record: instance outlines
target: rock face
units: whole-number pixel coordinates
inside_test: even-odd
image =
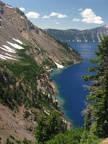
[[[74,29],[64,30],[48,29],[45,30],[47,33],[48,34],[52,36],[54,38],[58,40],[60,40],[66,42],[70,42],[68,41],[73,42],[96,42],[100,41],[100,39],[107,35],[108,35],[108,27],[106,24],[105,26],[94,28],[93,29],[81,30]]]
[[[27,18],[24,13],[17,8],[14,8],[8,5],[6,5],[2,2],[0,2],[0,25],[0,58],[3,59],[9,59],[14,60],[15,58],[13,57],[17,56],[16,52],[16,48],[18,49],[15,44],[16,44],[16,42],[15,40],[19,40],[17,42],[19,42],[28,45],[32,45],[31,47],[35,48],[30,51],[29,54],[33,56],[38,63],[42,64],[42,62],[46,59],[51,59],[48,61],[53,62],[51,61],[56,62],[60,64],[68,62],[70,62],[70,60],[73,64],[75,60],[76,62],[77,60],[78,59],[74,56],[70,54],[71,55],[66,55],[64,51],[68,51],[65,49],[58,43],[52,38],[48,35],[47,36],[46,32],[40,29],[31,23]],[[79,60],[81,60],[81,57],[79,57]]]

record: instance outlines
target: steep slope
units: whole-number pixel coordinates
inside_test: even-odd
[[[37,118],[41,116],[46,116],[54,110],[59,111],[57,112],[61,115],[62,114],[58,106],[58,102],[56,99],[56,90],[54,85],[51,81],[48,74],[43,71],[43,68],[34,63],[32,59],[28,59],[31,61],[29,62],[26,61],[26,64],[19,62],[14,64],[7,62],[0,62],[0,136],[4,144],[4,141],[5,143],[7,137],[11,135],[15,137],[15,139],[22,141],[25,137],[30,140],[33,141],[35,140],[34,133],[34,129],[37,124]],[[31,62],[31,67],[30,65]],[[35,71],[32,70],[34,69]]]
[[[108,25],[92,29],[82,30],[73,29],[65,30],[48,29],[45,30],[47,34],[48,34],[54,38],[65,42],[69,41],[76,42],[95,42],[100,41],[100,39],[107,35],[108,35],[108,26],[106,26]]]
[[[17,40],[19,40],[25,44],[29,44],[28,43],[32,44],[32,47],[35,47],[35,50],[30,52],[38,63],[42,64],[42,61],[46,59],[44,58],[49,58],[54,62],[61,64],[63,63],[66,64],[66,62],[77,62],[77,58],[74,56],[70,54],[70,55],[66,55],[63,51],[68,51],[65,49],[58,43],[52,38],[49,36],[42,30],[32,24],[27,18],[22,11],[21,11],[17,8],[12,8],[11,6],[7,5],[5,5],[2,1],[1,4],[1,14],[0,20],[1,18],[0,36],[0,53],[3,55],[7,56],[6,54],[6,50],[8,49],[9,52],[9,48],[13,48],[13,44],[15,43],[14,39]],[[43,50],[43,56],[40,54]],[[9,42],[12,42],[11,47]],[[70,49],[70,53],[72,52],[72,49]],[[14,45],[14,49],[16,48]],[[80,56],[79,59],[80,60],[81,60]],[[14,54],[15,56],[15,51]],[[7,48],[6,47],[7,46],[8,46]],[[7,53],[9,54],[11,53]]]
[[[56,98],[57,92],[54,83],[51,81],[49,72],[54,68],[60,68],[71,63],[76,63],[82,60],[81,56],[73,49],[67,45],[63,43],[55,41],[54,39],[49,36],[42,30],[33,25],[26,17],[18,8],[14,8],[10,6],[5,4],[0,0],[0,143],[5,143],[7,138],[10,137],[13,141],[18,140],[22,141],[25,137],[31,141],[35,141],[34,131],[36,126],[38,125],[37,119],[42,116],[46,118],[51,115],[53,111],[57,113],[62,120],[64,124],[68,126],[66,121],[64,120],[62,111],[60,109]]]

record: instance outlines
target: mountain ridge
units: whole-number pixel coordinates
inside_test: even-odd
[[[45,29],[46,33],[53,37],[54,38],[61,41],[66,42],[70,42],[68,41],[73,42],[95,42],[95,41],[97,42],[101,40],[101,38],[102,38],[107,35],[108,35],[108,27],[107,25],[103,25],[105,26],[98,27],[91,29],[82,30],[74,29],[61,30],[55,29]]]
[[[13,38],[15,39],[19,39],[21,41],[26,44],[31,44],[35,47],[40,51],[44,50],[48,56],[45,57],[47,57],[49,56],[52,60],[60,64],[62,64],[63,61],[70,61],[70,58],[71,58],[71,61],[77,61],[71,56],[72,57],[64,56],[66,55],[62,52],[63,47],[49,36],[42,30],[37,27],[30,22],[22,11],[17,8],[13,8],[9,6],[2,3],[1,6],[1,27],[0,29],[1,33],[0,37],[1,41],[0,45],[2,48],[2,46],[7,44],[8,48],[10,46],[8,42],[8,45],[5,40],[5,39],[9,42],[14,43]],[[35,58],[41,65],[43,60],[41,56],[40,55],[40,58],[38,55],[38,60],[35,56]],[[72,51],[71,48],[70,51]],[[3,53],[3,48],[2,51]]]

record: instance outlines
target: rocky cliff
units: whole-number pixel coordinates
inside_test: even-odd
[[[47,34],[48,34],[54,38],[58,40],[60,40],[66,42],[96,42],[100,41],[100,39],[107,35],[108,35],[108,27],[106,24],[105,26],[94,28],[93,29],[81,30],[74,29],[64,30],[48,29],[45,30]]]

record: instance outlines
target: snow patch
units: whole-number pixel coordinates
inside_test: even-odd
[[[12,38],[13,40],[21,44],[23,44],[22,41],[18,40],[19,39]]]
[[[65,66],[59,64],[55,62],[55,63],[57,67],[57,68],[61,69]]]
[[[7,41],[7,43],[14,47],[14,48],[19,49],[25,49],[23,47],[18,45],[19,44],[14,44],[10,42]]]
[[[44,110],[44,112],[48,115],[50,115],[50,113],[48,113],[48,112]]]
[[[9,53],[4,53],[7,55],[11,57],[16,58],[16,56],[8,54]]]
[[[6,58],[2,55],[0,53],[0,58],[6,60]]]
[[[3,56],[5,55],[0,54],[0,58],[5,60],[9,59],[13,60],[17,60],[13,58],[8,56]]]
[[[5,45],[2,46],[4,47],[0,47],[2,50],[12,53],[16,53],[15,50],[14,50],[11,48]]]
[[[14,8],[12,6],[6,5],[8,8]]]
[[[25,18],[21,16],[21,19],[23,19]]]

